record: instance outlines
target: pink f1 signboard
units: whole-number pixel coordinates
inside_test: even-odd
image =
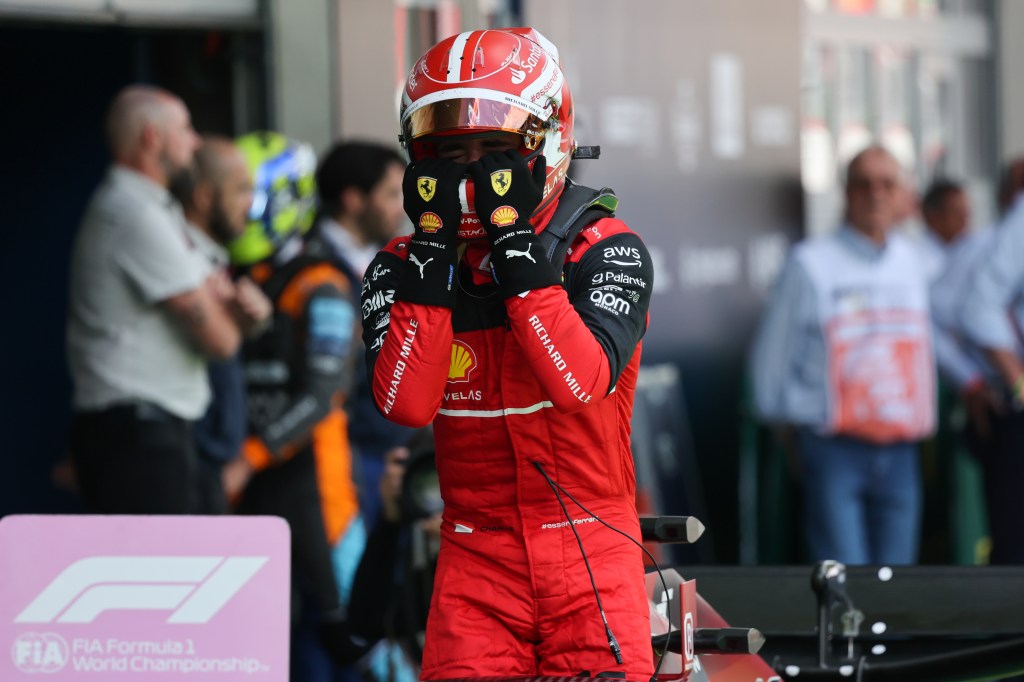
[[[0,520],[0,681],[49,680],[59,681],[160,680],[287,682],[288,676],[290,546],[289,528],[283,520],[271,517],[131,516],[82,516],[9,516]]]

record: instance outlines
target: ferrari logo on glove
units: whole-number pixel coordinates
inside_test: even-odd
[[[511,185],[511,169],[505,169],[492,172],[490,175],[492,188],[498,196],[504,196],[508,191]]]
[[[436,189],[436,179],[431,177],[422,176],[418,178],[417,188],[419,193],[424,201],[429,202],[434,196]]]

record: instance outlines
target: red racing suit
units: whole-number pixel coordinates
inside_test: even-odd
[[[621,647],[624,664],[616,665],[578,543],[555,494],[536,464],[591,512],[634,538],[640,539],[630,438],[630,419],[652,284],[652,261],[640,238],[618,219],[608,217],[591,224],[574,240],[562,268],[564,286],[549,286],[501,301],[486,269],[486,246],[473,242],[459,263],[455,309],[410,303],[394,296],[406,284],[399,280],[408,237],[393,240],[368,268],[361,295],[364,336],[374,398],[383,415],[408,427],[434,424],[438,473],[445,506],[442,541],[427,628],[422,679],[503,675],[572,675],[622,671],[631,679],[648,680],[654,670],[641,550],[562,496],[588,557],[608,622]],[[532,222],[539,233],[550,220],[554,207]]]

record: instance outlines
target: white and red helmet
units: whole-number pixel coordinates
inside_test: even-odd
[[[528,158],[543,154],[547,163],[546,181],[539,211],[561,192],[574,148],[572,95],[560,68],[557,48],[534,28],[525,27],[471,31],[449,37],[430,48],[414,66],[408,77],[400,106],[401,140],[412,160],[434,156],[433,145],[437,138],[448,135],[500,131],[518,133],[523,139],[521,150]],[[473,210],[472,182],[464,180],[459,189],[464,211],[458,232],[461,239],[474,239],[486,236]]]

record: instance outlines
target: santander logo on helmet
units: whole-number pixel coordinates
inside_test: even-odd
[[[546,183],[538,212],[546,207],[563,189],[567,170],[574,150],[572,96],[561,69],[557,48],[536,29],[524,27],[471,31],[448,37],[432,47],[416,62],[406,82],[400,107],[401,139],[411,159],[433,156],[435,141],[444,136],[494,131],[517,133],[523,139],[520,149],[525,156],[545,155],[547,164]],[[474,211],[472,182],[463,179],[459,192],[463,212],[458,231],[459,239],[478,239],[486,236]]]

